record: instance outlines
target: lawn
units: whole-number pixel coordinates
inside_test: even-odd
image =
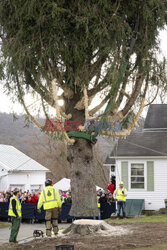
[[[164,245],[156,245],[151,247],[141,248],[136,248],[136,250],[166,250],[167,248],[167,244],[162,244]]]
[[[155,215],[151,216],[142,216],[130,218],[117,220],[115,219],[109,218],[111,219],[106,219],[105,221],[110,224],[114,223],[118,224],[129,223],[142,223],[140,222],[145,223],[163,223],[163,222],[167,223],[167,215]]]
[[[14,250],[14,247],[13,247],[8,244],[4,244],[3,246],[0,246],[0,250]]]

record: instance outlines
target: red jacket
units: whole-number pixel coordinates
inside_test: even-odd
[[[37,204],[38,203],[38,199],[39,199],[37,195],[33,196],[35,197],[31,197],[30,201],[28,198],[26,201],[26,203],[31,204]]]
[[[110,185],[106,188],[110,191],[109,192],[113,194],[115,189],[115,185],[113,184]]]

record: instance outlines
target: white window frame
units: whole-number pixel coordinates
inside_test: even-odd
[[[35,187],[35,186],[39,186],[39,188],[36,189],[35,190],[39,190],[39,188],[42,190],[43,189],[43,185],[42,184],[32,184],[30,185],[30,192],[34,192],[33,185]],[[33,190],[33,191],[32,190]],[[36,191],[35,192],[36,192]]]
[[[9,187],[10,187],[12,191],[16,188],[20,190],[20,188],[23,192],[25,189],[25,184],[10,184]]]
[[[128,170],[129,174],[128,179],[129,186],[129,190],[133,192],[133,191],[135,192],[139,191],[137,192],[146,191],[147,191],[147,175],[146,162],[144,161],[129,161],[128,164]],[[144,166],[144,188],[131,188],[131,165],[133,164],[143,164]]]

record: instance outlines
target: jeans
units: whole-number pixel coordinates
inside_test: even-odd
[[[125,208],[126,204],[125,201],[118,201],[117,204],[118,214],[117,212],[117,217],[120,218],[120,213],[122,208],[123,218],[127,217],[126,216],[125,212]]]
[[[101,211],[99,207],[98,209],[98,214],[99,212],[98,219],[99,220],[101,220]],[[93,219],[96,220],[96,216],[94,216]]]

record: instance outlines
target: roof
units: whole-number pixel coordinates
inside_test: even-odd
[[[120,157],[154,157],[152,156],[159,157],[166,157],[167,155],[167,104],[151,104],[149,107],[148,111],[144,125],[144,129],[141,131],[131,132],[131,134],[125,139],[119,139],[117,148],[116,146],[111,154],[111,157],[115,158]]]
[[[111,158],[110,158],[108,155],[105,161],[104,165],[110,165],[115,164],[115,159]]]
[[[144,125],[144,129],[162,129],[162,128],[167,130],[167,104],[151,104],[149,107],[148,111]]]
[[[15,148],[14,146],[0,144],[0,165],[6,169],[8,171],[49,171],[49,170],[31,158]]]
[[[165,131],[147,131],[143,130],[142,132],[134,132],[125,139],[120,139],[118,142],[117,152],[113,152],[112,151],[111,156],[116,158],[119,157],[126,157],[147,156],[167,156],[167,132]]]

